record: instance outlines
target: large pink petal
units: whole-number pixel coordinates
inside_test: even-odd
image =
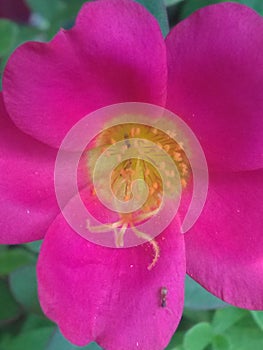
[[[75,27],[69,31],[61,30],[50,43],[43,43],[29,42],[18,48],[8,61],[3,80],[3,89],[5,102],[9,113],[15,124],[25,132],[50,145],[58,146],[69,129],[80,119],[92,111],[104,106],[121,102],[138,101],[164,105],[166,98],[166,85],[167,71],[165,46],[160,29],[156,20],[147,12],[145,8],[131,0],[101,0],[86,4],[79,13]]]
[[[181,316],[183,305],[183,290],[185,269],[184,246],[183,236],[179,234],[175,224],[171,225],[165,232],[158,237],[158,241],[160,248],[160,258],[150,272],[146,267],[152,262],[153,254],[151,247],[148,243],[136,247],[120,249],[103,247],[92,243],[82,238],[68,226],[61,214],[51,226],[45,238],[41,251],[38,264],[39,295],[42,307],[47,316],[57,322],[63,334],[72,342],[78,345],[83,345],[95,339],[104,348],[108,350],[125,350],[144,349],[159,350],[165,348],[178,324]],[[168,287],[167,307],[161,307],[161,287]],[[74,201],[69,204],[69,210],[71,205]]]
[[[210,291],[225,301],[240,307],[255,309],[263,309],[263,218],[263,193],[262,189],[263,179],[263,170],[231,174],[223,173],[210,176],[210,187],[206,204],[204,210],[196,224],[189,233],[185,234],[187,264],[188,273]]]
[[[0,242],[7,244],[22,243],[28,241],[42,239],[46,231],[59,212],[54,189],[54,168],[57,151],[35,140],[18,130],[8,117],[3,104],[2,94],[0,96]],[[61,184],[62,188],[67,185],[68,179],[66,175]],[[66,164],[65,166],[65,175],[66,173]]]
[[[197,12],[175,27],[171,32],[166,41],[168,52],[168,107],[182,117],[194,131],[202,144],[210,166],[218,170],[228,169],[235,170],[262,168],[263,162],[263,130],[262,126],[263,96],[263,18],[248,7],[232,3],[224,3],[207,7]]]

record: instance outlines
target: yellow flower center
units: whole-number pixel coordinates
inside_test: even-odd
[[[90,175],[92,179],[94,173],[97,161],[102,154],[104,155],[104,163],[116,164],[108,175],[110,178],[110,186],[112,193],[112,197],[117,199],[123,203],[133,200],[139,202],[146,193],[146,196],[141,206],[132,212],[118,211],[120,220],[114,223],[105,224],[97,227],[92,227],[88,222],[87,227],[90,231],[97,232],[111,230],[115,232],[117,246],[123,246],[123,238],[127,227],[131,227],[133,231],[136,235],[149,241],[153,247],[155,255],[149,269],[153,267],[157,260],[159,255],[159,248],[157,242],[148,235],[138,230],[135,226],[150,218],[158,212],[162,203],[164,191],[173,192],[179,187],[186,188],[191,172],[191,167],[182,146],[174,140],[172,132],[166,132],[148,125],[131,123],[124,124],[116,125],[110,127],[99,134],[94,141],[93,146],[87,153],[87,162]],[[127,158],[127,154],[135,149],[137,156],[132,156]],[[167,163],[167,157],[172,161],[172,165],[177,167],[177,177],[174,169],[171,165],[171,161]],[[181,183],[177,183],[178,175]],[[137,180],[137,188],[133,187]],[[160,151],[156,153],[156,146]],[[145,193],[145,186],[149,189]],[[161,176],[160,171],[166,176]],[[96,189],[94,189],[94,195],[96,195]]]

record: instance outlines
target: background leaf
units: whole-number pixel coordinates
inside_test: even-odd
[[[185,0],[166,0],[164,1],[166,6],[170,6],[175,5]]]
[[[12,48],[16,40],[17,35],[19,30],[17,25],[13,22],[4,19],[0,19],[0,57],[3,56],[8,53]]]
[[[134,0],[137,2],[141,4],[148,9],[148,10],[158,21],[164,37],[168,34],[169,30],[168,18],[166,8],[163,0]]]
[[[4,346],[4,350],[23,350],[21,349],[30,350],[44,350],[46,345],[48,342],[53,331],[53,327],[42,327],[42,328],[31,330],[20,334],[7,340],[5,340],[4,344],[0,345],[0,346]]]
[[[212,342],[213,350],[229,350],[231,347],[231,345],[227,337],[226,337],[222,335],[215,335],[212,340]]]
[[[10,288],[15,299],[27,310],[34,312],[40,313],[41,309],[38,300],[36,275],[35,266],[30,266],[26,266],[18,269],[12,273],[11,273],[9,278],[10,284]]]
[[[34,256],[29,252],[24,249],[20,248],[16,248],[12,249],[8,249],[1,252],[0,253],[0,275],[4,276],[7,275],[18,268],[22,266],[34,263],[36,260],[35,256]]]
[[[186,332],[184,340],[184,348],[188,350],[203,350],[212,340],[213,334],[211,325],[208,323],[203,322],[198,324],[190,329],[190,330]]]
[[[249,313],[246,319],[242,320],[226,331],[225,334],[230,342],[231,344],[231,349],[244,350],[252,349],[255,350],[263,350],[263,332],[259,328],[255,327],[251,316],[251,319]]]
[[[252,8],[262,15],[263,15],[263,1],[261,0],[238,0],[240,1],[236,1],[242,4],[246,5]]]
[[[247,311],[245,310],[232,307],[231,307],[223,309],[219,310],[218,309],[215,313],[212,323],[214,331],[218,333],[222,333],[240,320],[247,315]]]
[[[96,343],[92,343],[84,347],[81,347],[75,346],[66,340],[61,334],[58,328],[57,328],[50,339],[45,349],[46,350],[83,350],[102,350]]]
[[[214,4],[226,2],[230,2],[227,0],[184,0],[180,13],[180,19],[182,19],[186,18],[195,11],[203,7]],[[261,0],[232,0],[232,2],[234,2],[251,7],[262,15],[263,15],[263,1]]]
[[[10,291],[6,280],[0,279],[0,324],[5,323],[18,318],[21,313],[21,311],[20,307],[15,300]]]
[[[263,311],[251,311],[251,314],[253,318],[261,330],[263,331]]]
[[[185,283],[185,307],[192,309],[199,310],[206,310],[219,308],[224,307],[229,305],[225,303],[221,300],[211,294],[191,278],[188,276],[186,276]]]
[[[20,333],[22,332],[26,332],[31,330],[46,327],[53,327],[54,329],[55,325],[51,320],[47,319],[44,315],[40,315],[34,314],[29,313],[23,323],[20,329]]]
[[[31,251],[35,253],[39,253],[41,246],[43,241],[41,240],[37,240],[39,241],[36,241],[24,244],[25,247]]]
[[[62,0],[26,0],[27,3],[32,12],[40,14],[42,16],[50,21],[51,20],[56,16],[56,14],[64,9],[65,5]]]

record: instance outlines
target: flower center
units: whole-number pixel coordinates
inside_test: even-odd
[[[149,268],[153,266],[157,260],[159,255],[159,248],[156,242],[148,235],[138,230],[136,226],[152,217],[160,210],[164,193],[169,196],[169,193],[176,193],[177,189],[186,187],[191,173],[191,167],[181,144],[177,143],[173,137],[173,133],[168,130],[167,133],[161,130],[148,125],[131,123],[127,123],[112,126],[98,134],[88,152],[88,167],[91,178],[93,178],[98,159],[103,155],[103,167],[101,174],[98,169],[96,175],[104,193],[103,186],[109,182],[104,180],[100,182],[100,178],[105,178],[105,168],[109,163],[110,173],[108,172],[111,195],[108,195],[110,201],[116,200],[124,205],[120,205],[118,212],[120,220],[114,223],[93,227],[88,222],[87,226],[89,230],[94,232],[111,231],[115,232],[117,246],[123,246],[123,238],[127,227],[131,227],[135,234],[151,243],[155,252],[155,256],[152,263]],[[123,210],[125,204],[132,203],[131,210]],[[97,195],[95,187],[93,194]],[[174,169],[175,166],[177,170],[177,175]]]

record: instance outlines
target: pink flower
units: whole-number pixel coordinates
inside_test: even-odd
[[[197,12],[174,28],[164,41],[156,21],[143,7],[129,0],[101,0],[84,5],[78,16],[75,27],[69,31],[61,30],[50,43],[29,42],[18,48],[10,58],[4,73],[0,112],[1,117],[0,160],[1,215],[0,228],[0,243],[21,243],[44,238],[38,264],[39,297],[44,313],[58,324],[64,336],[77,345],[84,345],[95,339],[104,349],[147,350],[161,350],[167,345],[179,322],[183,310],[184,278],[186,272],[211,292],[226,301],[240,307],[252,309],[263,309],[263,223],[262,219],[263,147],[262,113],[263,109],[263,19],[249,8],[232,3],[225,3],[207,7]],[[112,249],[96,245],[82,238],[69,227],[57,205],[53,181],[54,165],[58,147],[69,129],[84,116],[97,109],[111,104],[131,101],[146,102],[166,107],[184,119],[198,137],[206,154],[210,175],[208,198],[202,214],[189,233],[181,236],[176,219],[155,239],[161,252],[152,270],[147,269],[153,254],[149,243],[128,249]],[[93,207],[97,204],[87,191],[87,207]],[[103,206],[94,210],[105,216]],[[74,202],[74,198],[66,204],[69,211]]]
[[[5,18],[10,19],[14,21],[21,22],[27,22],[29,18],[30,14],[29,8],[27,6],[23,0],[0,0],[0,18]]]

